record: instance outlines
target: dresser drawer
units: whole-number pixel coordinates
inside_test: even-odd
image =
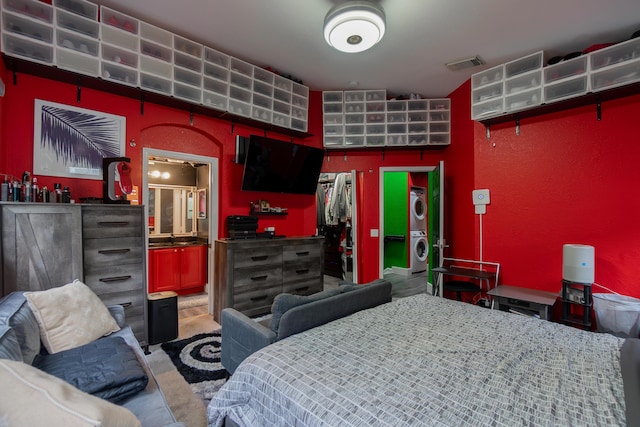
[[[139,207],[134,207],[118,206],[116,210],[114,207],[90,206],[92,207],[83,207],[83,238],[109,238],[138,237],[142,237],[142,212]]]
[[[122,238],[84,239],[83,243],[84,253],[84,262],[87,267],[126,264],[137,264],[142,265],[143,259],[143,250],[140,237],[125,237]]]
[[[317,243],[310,243],[308,244],[304,244],[284,246],[282,251],[283,261],[286,263],[294,261],[300,261],[312,259],[319,261],[321,254],[321,246]]]
[[[105,305],[123,305],[125,314],[125,323],[131,327],[138,341],[142,344],[146,343],[147,338],[144,308],[147,302],[146,295],[136,290],[135,292],[131,291],[115,292],[98,295]]]
[[[304,262],[299,262],[288,264],[283,267],[283,284],[311,279],[318,281],[321,275],[321,270],[320,259],[315,260]]]
[[[283,273],[281,264],[270,267],[252,268],[238,269],[234,269],[233,293],[236,294],[253,291],[257,289],[265,289],[275,287],[281,288]]]
[[[85,283],[99,296],[107,294],[131,291],[142,296],[147,294],[144,288],[144,270],[140,265],[126,264],[106,266],[89,266],[85,265]]]
[[[234,254],[233,264],[233,268],[237,270],[239,269],[251,267],[275,265],[281,265],[282,261],[282,252],[280,248],[268,247],[264,247],[262,248],[251,248],[243,249]]]
[[[257,314],[266,313],[270,312],[273,301],[276,296],[281,293],[282,285],[266,288],[258,288],[238,294],[234,294],[233,301],[233,306],[236,310],[240,311],[249,316]]]

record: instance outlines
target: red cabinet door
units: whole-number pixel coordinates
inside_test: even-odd
[[[180,289],[181,276],[180,253],[178,248],[169,248],[167,249],[154,249],[154,292],[169,291],[174,291]]]
[[[206,283],[207,270],[206,261],[207,246],[203,245],[198,246],[191,246],[180,248],[181,254],[181,289],[185,289],[204,286]]]
[[[148,293],[152,293],[156,292],[155,287],[155,274],[154,276],[155,269],[154,254],[154,250],[148,250],[148,266],[147,268],[148,272],[148,276],[147,280],[148,284]]]

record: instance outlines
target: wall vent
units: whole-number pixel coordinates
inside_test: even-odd
[[[450,62],[444,65],[452,71],[456,71],[460,70],[474,67],[482,65],[485,63],[478,55],[473,57],[464,59]]]

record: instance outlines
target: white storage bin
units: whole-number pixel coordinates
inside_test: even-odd
[[[292,82],[292,94],[308,99],[308,95],[309,91],[308,87],[305,86],[301,84],[294,82]]]
[[[366,128],[366,134],[369,135],[381,135],[386,133],[386,126],[383,124],[378,124],[376,125],[367,125]]]
[[[10,11],[51,24],[53,23],[53,10],[52,6],[37,0],[3,0],[2,5],[2,9]]]
[[[499,82],[503,79],[504,75],[504,64],[492,68],[481,72],[476,73],[472,75],[472,89],[476,89],[490,84]]]
[[[345,136],[344,139],[344,145],[347,146],[364,146],[365,141],[364,136],[360,135],[361,136],[352,135],[350,136]]]
[[[252,117],[253,119],[269,123],[271,123],[272,117],[272,111],[269,109],[262,108],[254,106],[252,110]]]
[[[62,28],[63,29],[82,34],[97,40],[100,34],[99,30],[100,26],[98,21],[90,20],[63,10],[56,10],[56,25],[58,29]]]
[[[543,52],[541,51],[530,55],[508,62],[504,65],[504,73],[505,79],[536,70],[541,70],[543,66]]]
[[[296,130],[303,132],[307,132],[307,121],[294,118],[291,119],[290,128]]]
[[[227,111],[228,107],[228,100],[227,96],[222,95],[204,90],[203,95],[202,103],[207,106],[222,111]]]
[[[408,100],[407,105],[408,111],[425,110],[429,109],[428,108],[428,100]]]
[[[590,54],[591,58],[590,69],[594,71],[607,67],[614,66],[618,64],[633,60],[640,59],[640,38],[635,38],[630,40],[623,42],[595,51]]]
[[[56,50],[55,56],[56,66],[59,68],[95,77],[100,76],[100,62],[98,57],[87,55],[80,52],[58,47]]]
[[[340,147],[344,146],[344,137],[340,136],[339,137],[335,136],[325,136],[323,140],[323,145],[326,147]]]
[[[102,25],[101,28],[101,42],[124,48],[137,53],[139,49],[139,40],[137,36],[133,34],[113,27]]]
[[[357,102],[358,103],[363,103],[365,100],[365,92],[363,91],[344,91],[344,102],[347,103]]]
[[[285,90],[276,86],[274,89],[274,99],[275,99],[282,102],[290,104],[292,95],[290,91]],[[341,109],[342,105],[343,104],[337,104]]]
[[[368,114],[366,116],[366,122],[369,123],[384,123],[386,119],[386,115],[382,112],[378,113],[374,113]]]
[[[405,124],[391,124],[387,123],[386,128],[387,126],[387,134],[406,134],[407,132],[407,125]]]
[[[53,43],[53,26],[41,22],[21,17],[21,16],[3,11],[2,16],[3,29],[8,32],[46,43]]]
[[[278,75],[274,75],[274,86],[277,88],[290,93],[292,91],[293,83],[292,81],[283,77]]]
[[[292,105],[291,112],[292,119],[299,119],[297,120],[307,121],[307,111],[306,109],[294,107]]]
[[[323,117],[323,123],[326,124],[342,124],[343,122],[343,115],[341,114],[324,114]]]
[[[140,28],[140,37],[145,40],[150,41],[167,49],[173,49],[173,34],[170,32],[147,23],[142,21],[139,22]]]
[[[291,120],[290,116],[278,113],[274,111],[272,114],[272,123],[278,126],[282,127],[289,128],[291,124]]]
[[[366,111],[369,112],[377,112],[384,113],[386,110],[386,102],[382,101],[379,101],[375,102],[367,102],[366,105]]]
[[[98,40],[81,36],[80,34],[62,30],[58,30],[56,33],[56,45],[62,48],[68,49],[87,55],[94,57],[99,57],[99,44]]]
[[[323,104],[323,112],[326,114],[330,114],[343,113],[343,106],[341,103],[331,104],[325,104],[327,103]]]
[[[341,103],[343,99],[343,92],[341,91],[327,91],[323,92],[323,102],[326,103],[337,103],[335,102]]]
[[[236,73],[241,74],[249,78],[253,78],[253,70],[254,66],[246,62],[240,60],[236,58],[231,57],[230,62],[230,68],[232,72]]]
[[[635,298],[628,296],[615,294],[597,293],[592,294],[594,309],[596,317],[597,329],[600,332],[607,332],[618,336],[625,337],[638,338],[640,333],[640,299]]]
[[[640,58],[629,61],[614,67],[607,68],[600,71],[591,73],[591,88],[594,92],[625,85],[640,81]]]
[[[113,81],[118,83],[125,84],[131,86],[138,86],[138,75],[137,71],[128,67],[123,66],[105,62],[101,62],[101,75],[103,79]]]
[[[100,16],[100,20],[103,26],[108,26],[137,35],[139,27],[139,20],[104,6],[101,6]]]
[[[386,122],[387,124],[391,123],[406,122],[407,118],[406,112],[387,112],[386,115]]]
[[[161,78],[157,76],[141,73],[140,76],[140,84],[141,88],[154,92],[166,95],[172,95],[172,84],[171,80]]]
[[[344,135],[344,126],[340,125],[325,125],[324,128],[324,135],[327,136],[340,136]]]
[[[450,109],[450,100],[448,99],[431,99],[433,100],[429,100],[429,110],[432,111],[449,111]]]
[[[429,132],[432,133],[449,133],[450,131],[450,124],[448,123],[430,123],[429,126]]]
[[[174,34],[173,43],[174,48],[176,52],[180,52],[192,56],[196,58],[201,59],[203,55],[203,45],[200,44]]]
[[[419,133],[415,134],[410,134],[408,137],[408,145],[427,145],[428,143],[428,134],[424,133]]]
[[[366,146],[383,146],[385,145],[386,137],[383,135],[366,135],[365,140]]]
[[[365,115],[363,114],[345,114],[344,117],[345,124],[361,124],[365,122]]]
[[[571,79],[565,79],[557,83],[544,86],[544,102],[549,103],[554,102],[586,94],[587,92],[587,86],[588,80],[586,75]]]
[[[142,55],[139,57],[140,63],[140,70],[149,73],[159,76],[166,77],[170,78],[173,74],[173,66],[171,63],[160,60],[146,56]]]
[[[505,95],[517,94],[534,88],[540,87],[542,84],[542,71],[534,71],[534,72],[523,74],[511,79],[505,81],[504,85],[505,89]]]
[[[449,122],[450,120],[450,113],[451,112],[442,110],[443,111],[431,111],[429,114],[429,121],[432,122],[440,122],[444,121]]]
[[[156,59],[164,62],[171,63],[173,59],[173,51],[167,47],[147,40],[141,39],[139,51],[142,55]]]
[[[408,126],[408,132],[409,134],[418,133],[426,133],[428,132],[427,125],[426,123],[410,123]]]
[[[503,82],[498,82],[500,83],[484,86],[480,89],[474,90],[472,92],[472,102],[474,105],[483,102],[498,98],[503,95]]]
[[[241,74],[232,71],[230,74],[230,85],[234,86],[248,90],[252,90],[252,84],[253,82],[251,78]]]
[[[225,83],[229,81],[229,73],[228,69],[217,65],[205,62],[204,65],[204,74],[209,77],[214,78],[221,81]]]
[[[503,114],[504,110],[503,101],[505,101],[501,97],[496,99],[478,104],[472,106],[472,119],[484,119],[497,116]]]
[[[205,46],[204,49],[204,57],[205,61],[209,63],[220,67],[228,70],[230,57],[225,54]]]
[[[510,112],[517,111],[533,107],[534,106],[541,105],[542,101],[542,92],[540,88],[534,90],[528,91],[505,97],[505,111]]]
[[[365,92],[365,97],[367,102],[385,102],[386,100],[386,90],[370,90]]]
[[[195,87],[182,84],[174,81],[173,88],[173,93],[175,97],[180,98],[187,101],[195,103],[201,103],[202,93],[200,89]]]
[[[295,107],[306,109],[308,108],[308,98],[297,95],[294,93],[292,93],[291,98],[291,104]]]
[[[136,53],[113,46],[102,43],[101,46],[101,60],[114,63],[133,68],[138,68],[138,56]]]
[[[202,75],[198,73],[188,70],[177,67],[174,67],[173,77],[175,81],[187,84],[196,87],[201,87],[202,83]]]
[[[228,110],[229,112],[240,116],[251,117],[251,104],[247,103],[234,99],[229,99],[229,106]]]
[[[94,21],[97,21],[98,17],[98,6],[94,4],[87,1],[79,0],[54,0],[53,4],[56,8],[63,9],[74,14],[75,14]]]
[[[271,72],[262,68],[258,67],[254,67],[253,72],[254,70],[254,74],[253,76],[256,81],[262,82],[267,84],[272,87],[274,79],[274,74]]]
[[[417,112],[410,112],[407,114],[407,118],[409,122],[427,122],[428,120],[428,113],[425,111],[419,111]]]
[[[386,138],[387,138],[386,145],[391,146],[400,146],[407,145],[407,141],[406,134],[401,134],[397,135],[387,135]]]
[[[393,100],[387,102],[386,107],[387,112],[399,112],[406,111],[407,109],[407,102],[404,100]]]
[[[273,111],[287,116],[290,117],[291,111],[291,106],[289,103],[285,103],[280,101],[274,100],[273,105]]]
[[[207,91],[215,93],[221,95],[228,96],[228,85],[225,83],[218,80],[212,79],[205,77],[203,83],[203,88]]]
[[[364,135],[365,131],[364,133],[365,127],[362,125],[353,125],[345,124],[344,127],[344,132],[346,136],[353,135]]]
[[[193,71],[197,73],[202,73],[202,60],[198,57],[196,57],[180,52],[175,51],[174,54],[174,64],[182,68]]]
[[[364,113],[365,111],[365,106],[364,102],[353,102],[349,103],[345,102],[344,107],[346,113]]]
[[[11,56],[21,57],[36,62],[48,65],[53,65],[54,55],[53,46],[43,44],[31,39],[23,38],[5,33],[2,38],[3,38],[2,48],[3,52]]]
[[[583,55],[572,59],[548,66],[544,68],[544,83],[548,84],[560,81],[569,78],[573,78],[577,76],[584,75],[587,73],[588,62],[589,56]]]
[[[250,91],[244,90],[240,88],[232,86],[230,86],[229,91],[229,96],[231,99],[238,100],[244,103],[250,103],[252,98],[252,95]],[[247,114],[249,113],[244,113]]]
[[[273,101],[271,97],[260,95],[254,92],[252,101],[253,105],[261,108],[264,109],[272,110]],[[269,121],[271,120],[269,115]]]

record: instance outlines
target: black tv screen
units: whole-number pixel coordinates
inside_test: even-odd
[[[325,153],[323,149],[267,138],[251,134],[246,151],[242,184],[242,190],[279,193],[302,194],[315,194]]]

